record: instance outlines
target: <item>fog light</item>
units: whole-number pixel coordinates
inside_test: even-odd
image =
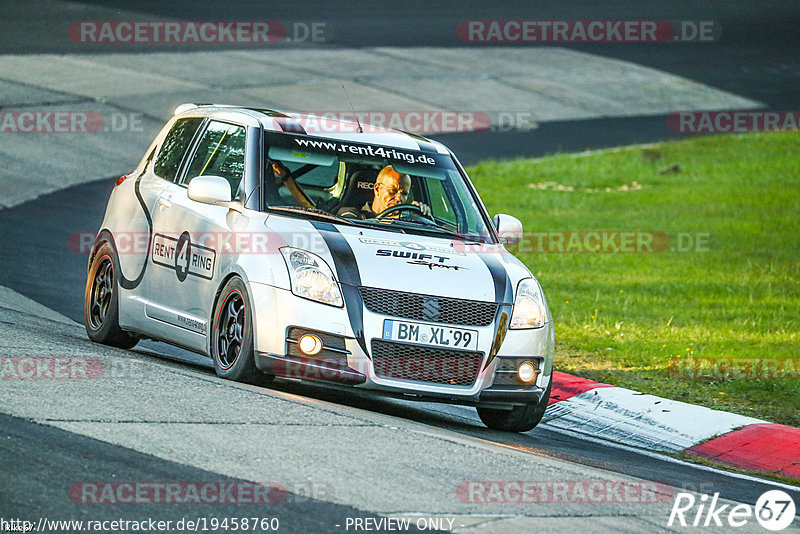
[[[313,356],[317,354],[321,351],[323,345],[321,339],[315,335],[311,334],[305,334],[299,339],[298,344],[300,351],[309,356]]]
[[[519,365],[518,372],[518,376],[521,381],[525,383],[528,383],[532,381],[536,378],[536,370],[534,366],[529,362],[525,362]]]

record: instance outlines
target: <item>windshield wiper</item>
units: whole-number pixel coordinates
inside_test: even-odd
[[[277,211],[309,215],[328,220],[332,220],[342,224],[354,225],[353,221],[317,208],[293,206],[269,206],[265,209],[269,211]]]
[[[394,222],[390,225],[399,228],[405,228],[422,232],[427,232],[439,235],[443,235],[463,241],[467,242],[476,241],[464,235],[441,227],[435,224],[430,224],[400,219],[394,219]]]

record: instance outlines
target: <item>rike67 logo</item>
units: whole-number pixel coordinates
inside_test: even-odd
[[[736,528],[744,526],[754,517],[763,528],[772,531],[781,531],[788,527],[795,519],[796,507],[794,502],[790,495],[780,490],[770,490],[761,495],[754,506],[747,504],[718,504],[719,493],[714,493],[710,499],[708,494],[703,494],[697,499],[694,494],[681,492],[676,495],[667,525],[671,527],[675,526],[688,527],[717,527]]]

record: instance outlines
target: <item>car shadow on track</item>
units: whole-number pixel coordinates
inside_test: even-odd
[[[451,431],[510,447],[531,452],[546,453],[539,446],[543,444],[545,431],[537,429],[524,433],[502,432],[488,429],[481,423],[472,407],[393,398],[376,395],[372,392],[349,388],[285,379],[277,379],[267,384],[254,384],[260,389],[291,394],[312,400],[325,402],[398,418],[443,430]],[[210,359],[159,343],[148,342],[147,346],[135,349],[138,354],[168,361],[204,375],[215,376]],[[552,443],[554,436],[547,432],[546,440]],[[552,452],[546,454],[553,456]]]

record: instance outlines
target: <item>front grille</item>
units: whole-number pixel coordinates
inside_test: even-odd
[[[411,294],[403,292],[361,286],[360,291],[366,308],[373,313],[430,322],[474,326],[488,326],[493,322],[498,308],[498,303],[448,298],[419,294]]]
[[[471,386],[475,382],[484,354],[477,352],[447,350],[373,339],[371,343],[372,357],[376,375],[381,378],[400,379],[448,385]]]

